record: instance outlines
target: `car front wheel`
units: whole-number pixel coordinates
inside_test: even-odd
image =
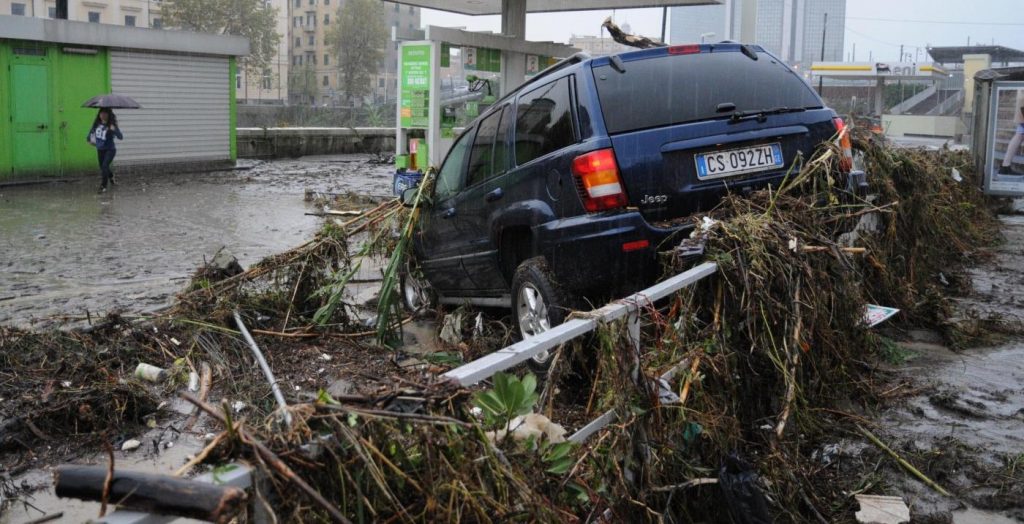
[[[524,340],[532,338],[562,323],[568,310],[568,297],[554,279],[545,259],[541,257],[535,257],[520,263],[514,274],[512,284],[513,312],[518,336]],[[547,350],[531,358],[527,363],[538,372],[544,373],[550,365],[551,355]]]
[[[402,304],[406,311],[410,313],[417,313],[436,306],[436,295],[414,260],[410,259],[401,267],[399,281]]]

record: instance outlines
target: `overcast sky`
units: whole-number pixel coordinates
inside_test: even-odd
[[[966,45],[969,37],[971,43],[996,44],[1024,50],[1024,0],[848,0],[844,57],[848,57],[855,42],[857,61],[868,61],[869,55],[876,60],[897,61],[901,43],[907,54],[919,52],[923,61],[925,46]],[[527,38],[531,40],[549,40],[566,43],[572,35],[596,35],[604,18],[611,15],[612,11],[585,11],[566,13],[530,14],[527,19]],[[423,25],[464,26],[471,30],[500,31],[500,20],[498,16],[471,17],[424,9],[422,17]],[[617,10],[614,20],[621,25],[628,22],[634,32],[650,36],[661,36],[661,9]]]

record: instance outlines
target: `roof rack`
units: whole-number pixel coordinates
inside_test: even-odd
[[[495,107],[512,96],[523,88],[537,82],[545,77],[565,68],[592,58],[587,52],[578,52],[557,62],[541,71],[525,82],[514,89],[493,104]]]

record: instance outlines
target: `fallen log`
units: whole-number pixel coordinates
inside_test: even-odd
[[[169,476],[130,471],[115,471],[110,485],[109,502],[124,507],[164,515],[184,517],[226,524],[243,510],[247,497],[244,490],[235,487],[213,485]],[[108,472],[106,466],[61,465],[54,473],[55,492],[58,497],[100,502],[103,496],[105,480]]]

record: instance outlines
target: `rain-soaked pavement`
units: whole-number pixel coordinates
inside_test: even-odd
[[[303,200],[306,190],[328,193],[388,195],[392,166],[369,163],[369,155],[342,155],[265,162],[239,161],[242,169],[211,173],[120,177],[118,185],[102,195],[96,193],[96,180],[85,180],[28,186],[0,187],[0,324],[40,327],[65,317],[97,316],[108,312],[143,313],[160,308],[183,286],[197,266],[223,246],[247,266],[265,257],[303,243],[318,227],[319,219],[304,214],[315,210]]]

